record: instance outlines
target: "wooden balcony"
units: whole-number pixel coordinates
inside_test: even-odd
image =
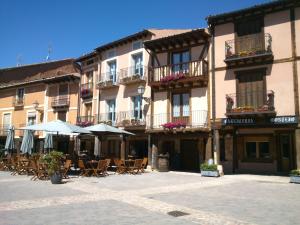
[[[138,111],[133,111],[133,110],[131,111],[123,111],[118,113],[117,115],[116,122],[116,126],[123,127],[129,127],[127,128],[134,127],[145,127],[146,123],[142,110]]]
[[[192,61],[184,63],[167,65],[163,66],[149,68],[149,85],[156,89],[163,89],[169,87],[177,88],[188,87],[196,87],[201,86],[199,87],[207,86],[208,78],[208,62],[205,60],[201,60],[199,61]]]
[[[80,92],[81,96],[81,98],[85,99],[83,98],[91,98],[93,95],[93,83],[91,82],[87,82],[89,83],[81,84]]]
[[[14,108],[17,109],[23,109],[25,101],[25,100],[24,96],[23,98],[20,98],[15,96],[12,103]]]
[[[69,107],[70,105],[70,100],[69,96],[65,95],[61,96],[52,97],[51,103],[51,107],[55,109],[55,110],[59,110],[59,109],[63,110]]]
[[[121,69],[119,74],[120,76],[120,83],[125,85],[128,84],[143,82],[146,82],[147,76],[146,77],[148,68],[144,66],[137,67],[135,66],[131,67]]]
[[[259,34],[253,34],[235,38],[236,39],[225,41],[225,58],[224,62],[226,63],[228,67],[235,67],[254,64],[264,63],[269,62],[273,60],[272,43],[272,38],[270,34],[257,33]]]
[[[226,95],[226,117],[245,117],[268,116],[275,116],[276,114],[274,103],[274,92],[271,90],[266,92],[262,91],[255,91],[236,94],[230,94]]]
[[[188,131],[203,130],[207,130],[208,128],[208,111],[206,110],[197,110],[193,111],[185,112],[184,115],[168,114],[170,113],[155,114],[151,116],[148,116],[146,122],[146,129],[151,132],[152,131],[179,131],[183,132]]]
[[[108,73],[102,73],[98,78],[97,83],[97,87],[100,89],[105,89],[119,86],[119,74],[118,72],[114,73],[106,72]]]
[[[88,116],[78,116],[77,119],[76,125],[78,126],[85,127],[93,125],[95,122],[95,117],[91,115],[86,115]]]

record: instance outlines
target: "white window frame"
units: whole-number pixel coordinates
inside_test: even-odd
[[[29,123],[29,119],[28,121],[29,115],[29,113],[35,113],[35,119],[36,117],[35,122],[34,124],[38,124],[38,114],[36,110],[27,110],[26,115],[26,127]]]

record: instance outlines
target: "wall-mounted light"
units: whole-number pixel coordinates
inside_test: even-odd
[[[39,109],[39,104],[37,100],[34,102],[33,103],[33,108],[37,111],[41,113],[43,112],[43,109]]]

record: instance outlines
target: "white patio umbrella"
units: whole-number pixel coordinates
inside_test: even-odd
[[[88,134],[91,133],[91,132],[85,129],[75,125],[69,124],[69,123],[58,120],[39,124],[30,125],[25,127],[19,128],[25,130],[41,131],[54,132],[57,134],[70,135],[76,133]]]
[[[14,140],[15,133],[14,126],[10,126],[9,130],[8,130],[5,146],[5,150],[9,150],[7,151],[10,152],[14,149],[15,149],[15,145]]]
[[[119,134],[132,135],[136,135],[127,131],[110,126],[106,124],[101,123],[99,124],[87,127],[84,128],[92,132],[96,135],[98,136],[101,145],[101,136],[99,135],[112,134]],[[100,155],[100,153],[95,147],[94,155]]]
[[[25,130],[22,142],[20,149],[23,152],[21,153],[26,153],[31,154],[34,146],[34,136],[33,131],[29,130]]]
[[[44,149],[48,149],[47,150],[53,149],[53,137],[52,133],[47,133],[44,140]]]
[[[115,127],[110,126],[106,124],[101,123],[99,124],[87,127],[85,127],[85,129],[94,133],[99,134],[119,134],[136,135],[133,133],[129,132],[122,129],[119,129]]]

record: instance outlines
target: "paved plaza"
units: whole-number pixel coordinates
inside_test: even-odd
[[[274,224],[300,224],[300,185],[290,184],[288,177],[245,175],[229,175],[219,178],[204,178],[198,174],[173,172],[163,173],[153,172],[140,175],[113,175],[98,178],[92,177],[84,178],[73,177],[60,185],[53,185],[48,181],[32,181],[26,176],[11,176],[9,172],[0,172],[0,225],[28,225],[43,224],[47,225],[70,224],[86,225],[91,224],[154,224],[172,225],[181,224]]]

